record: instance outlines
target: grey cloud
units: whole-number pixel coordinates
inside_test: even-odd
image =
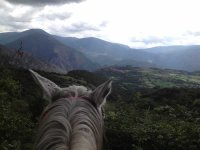
[[[26,17],[22,19],[20,18],[22,17],[18,18],[17,18],[7,15],[3,16],[4,17],[1,16],[0,22],[1,24],[5,24],[20,23],[26,23],[31,21],[31,18],[27,17]]]
[[[16,29],[21,30],[23,30],[27,28],[27,24],[26,23],[14,22],[15,23],[11,23],[1,24],[1,25],[6,27],[9,31],[16,31]]]
[[[0,4],[0,12],[3,13],[12,11],[13,8],[11,7],[7,7],[5,1],[1,1]]]
[[[86,23],[75,23],[73,24],[69,27],[65,27],[65,29],[64,30],[70,33],[74,33],[88,31],[98,31],[100,30],[96,27],[89,25]]]
[[[7,12],[11,12],[15,10],[12,9],[14,8],[6,7],[5,3],[1,3],[2,9],[0,9],[0,28],[3,29],[9,30],[11,31],[15,30],[16,32],[16,30],[27,29],[30,23],[33,18],[34,12],[39,9],[39,8],[27,10],[27,12],[23,14],[19,15],[21,16],[15,17],[13,16],[9,13]],[[30,15],[27,15],[28,14]]]
[[[15,30],[15,32],[17,28],[18,30],[21,29],[26,29],[29,23],[29,21],[27,20],[20,21],[17,19],[13,20],[15,19],[12,19],[12,17],[9,17],[5,18],[1,18],[0,23],[0,28],[2,26],[6,28],[8,29],[6,30],[12,30],[10,31]]]
[[[30,5],[33,6],[31,5],[37,6],[52,5],[56,5],[70,3],[78,3],[83,1],[85,0],[5,0],[8,2],[14,4]]]
[[[53,13],[51,14],[43,14],[39,17],[44,18],[50,20],[56,20],[54,19],[64,20],[70,18],[72,14],[70,13]]]
[[[30,8],[26,9],[26,12],[22,13],[19,15],[15,15],[14,12],[19,8],[17,7],[8,7],[8,4],[7,6],[4,0],[0,5],[1,9],[0,10],[0,29],[3,33],[3,30],[12,31],[22,30],[34,27],[33,22],[45,23],[50,21],[54,21],[56,19],[60,20],[64,20],[71,17],[72,14],[69,12],[63,11],[65,12],[56,11],[50,12],[52,11],[41,13],[44,8],[42,7],[28,7]],[[11,13],[8,13],[9,12]]]

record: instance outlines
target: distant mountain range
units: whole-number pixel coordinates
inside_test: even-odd
[[[108,42],[100,39],[91,37],[85,38],[63,37],[49,34],[41,29],[33,29],[22,32],[14,32],[0,33],[0,44],[1,44],[11,49],[19,49],[21,41],[22,43],[22,50],[26,52],[33,58],[38,60],[42,62],[48,62],[49,65],[56,66],[59,70],[66,71],[78,69],[94,70],[101,67],[109,66],[113,65],[122,66],[130,65],[136,67],[150,67],[165,68],[190,71],[195,71],[200,70],[200,45],[184,46],[174,46],[158,47],[143,49],[134,49],[122,44]]]
[[[116,43],[112,43],[96,38],[91,37],[89,38],[84,38],[80,39],[74,38],[68,38],[55,36],[55,38],[64,44],[72,47],[78,50],[83,53],[91,59],[92,61],[96,62],[102,66],[106,65],[108,66],[116,64],[120,65],[122,62],[123,66],[127,60],[132,60],[135,62],[146,62],[146,65],[154,56],[154,54],[140,50],[132,49],[128,46]],[[134,65],[133,61],[132,63],[131,61],[131,65]],[[129,63],[126,64],[129,65]],[[152,66],[149,64],[148,64],[148,65]]]
[[[173,46],[167,46],[157,47],[142,49],[134,49],[122,44],[112,43],[100,39],[94,38],[84,38],[80,39],[76,38],[64,37],[55,36],[55,38],[64,44],[72,47],[82,52],[92,60],[103,66],[117,65],[120,66],[130,65],[136,67],[150,67],[172,69],[182,70],[189,71],[195,71],[200,70],[200,45],[195,45],[183,46],[179,45]]]
[[[39,29],[33,29],[22,32],[16,33],[17,32],[11,33],[7,33],[0,34],[0,39],[2,39],[0,43],[11,49],[19,49],[21,43],[22,41],[22,51],[24,51],[32,55],[32,57],[33,57],[42,61],[46,61],[50,64],[66,72],[67,71],[75,69],[81,69],[92,70],[97,69],[98,65],[89,60],[84,54],[70,47],[65,45],[58,41],[51,35],[44,31]],[[13,38],[12,42],[9,37]],[[4,40],[8,38],[8,41]],[[5,34],[7,37],[5,39]]]
[[[200,46],[198,45],[193,45],[189,46],[175,46],[161,47],[160,52],[161,53],[155,52],[158,51],[159,47],[150,49],[149,50],[157,55],[157,57],[154,61],[154,63],[156,62],[158,68],[165,68],[182,70],[191,71],[199,71],[200,69]]]

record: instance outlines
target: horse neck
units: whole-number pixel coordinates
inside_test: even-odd
[[[43,149],[56,149],[54,148],[69,150],[100,150],[102,142],[102,129],[103,125],[102,118],[98,111],[94,107],[94,106],[85,100],[79,99],[81,100],[72,100],[60,99],[53,104],[49,106],[43,114],[42,120],[40,125],[38,139],[37,138],[38,143],[35,147],[39,146],[38,149],[42,149],[41,147],[45,147]]]

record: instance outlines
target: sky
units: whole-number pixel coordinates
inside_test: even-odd
[[[200,0],[44,0],[0,0],[0,32],[21,31],[33,28],[39,28],[44,30],[49,33],[62,36],[83,38],[84,37],[96,37],[107,41],[124,44],[134,48],[143,48],[159,46],[178,45],[200,45],[200,21],[199,17],[200,13]]]

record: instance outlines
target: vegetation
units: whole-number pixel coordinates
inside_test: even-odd
[[[10,69],[6,69],[2,67],[0,69],[0,123],[0,149],[4,150],[11,149],[26,149],[32,142],[33,129],[36,123],[32,121],[31,116],[32,118],[31,113],[28,107],[29,107],[28,102],[24,100],[22,95],[23,89],[22,85],[16,80],[13,77],[14,71],[13,73]]]
[[[144,69],[126,67],[121,69],[112,68],[112,70],[102,70],[92,73],[85,71],[71,71],[66,75],[62,75],[54,73],[38,72],[63,87],[68,86],[72,84],[83,85],[93,88],[104,81],[108,78],[112,77],[114,81],[113,91],[105,107],[106,116],[105,121],[105,132],[104,149],[107,150],[165,150],[196,150],[200,149],[200,90],[199,88],[200,78],[198,73],[190,73],[170,70]],[[38,119],[46,103],[41,97],[41,91],[34,82],[29,72],[23,69],[18,69],[8,66],[0,66],[0,149],[5,150],[24,150],[31,149],[34,139],[38,124]]]

